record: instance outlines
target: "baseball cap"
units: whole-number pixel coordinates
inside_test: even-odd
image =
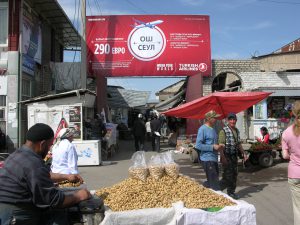
[[[205,114],[205,118],[208,119],[212,118],[216,118],[220,117],[220,114],[218,114],[213,110],[210,111]]]
[[[233,119],[237,120],[237,117],[235,113],[229,113],[227,117],[228,121],[229,119]]]

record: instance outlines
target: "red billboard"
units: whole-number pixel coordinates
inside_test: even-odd
[[[88,16],[86,24],[86,35],[88,51],[87,57],[87,61],[90,74],[108,77],[135,76],[189,76],[199,74],[206,76],[211,76],[211,56],[210,37],[209,16],[203,15],[124,15],[120,16]]]

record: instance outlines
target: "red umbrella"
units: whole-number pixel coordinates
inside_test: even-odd
[[[237,113],[247,109],[248,108],[264,99],[269,96],[272,92],[215,92],[207,96],[202,97],[169,110],[163,113],[166,115],[183,118],[196,119],[201,119],[205,118],[205,114],[210,110],[214,110],[221,115],[220,119],[225,118],[230,112]]]

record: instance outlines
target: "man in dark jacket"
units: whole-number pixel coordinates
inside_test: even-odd
[[[154,119],[153,120],[152,119],[150,123],[152,138],[152,150],[155,151],[159,152],[160,150],[160,140],[161,122],[158,118],[157,115],[154,115]]]
[[[146,131],[146,129],[144,121],[141,119],[143,119],[143,115],[141,114],[139,114],[137,120],[135,120],[133,127],[133,133],[135,141],[135,149],[136,151],[143,150],[144,146],[144,142]]]
[[[59,182],[65,180],[76,182],[81,178],[74,175],[56,174],[50,173],[49,169],[45,164],[43,160],[47,154],[52,144],[54,135],[52,128],[45,124],[37,123],[28,130],[26,137],[26,142],[22,147],[11,154],[4,163],[4,167],[0,171],[0,224],[32,225],[51,224],[68,224],[67,218],[63,210],[55,210],[72,206],[91,197],[90,193],[85,188],[71,194],[67,195],[61,190],[57,189],[53,182]]]
[[[239,198],[235,191],[237,183],[238,167],[238,158],[239,152],[243,157],[246,162],[247,157],[241,144],[240,136],[239,131],[236,127],[237,117],[235,113],[228,113],[227,119],[228,125],[221,130],[219,134],[219,144],[224,144],[225,146],[224,153],[221,157],[222,166],[223,170],[222,179],[220,183],[221,190],[227,188],[227,192],[229,196],[235,199]]]

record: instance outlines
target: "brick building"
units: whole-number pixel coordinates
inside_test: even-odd
[[[272,92],[271,96],[247,111],[243,112],[239,114],[238,127],[240,128],[243,139],[252,139],[259,134],[259,127],[266,126],[274,138],[279,135],[281,131],[287,127],[291,123],[289,111],[284,108],[296,100],[300,98],[300,38],[294,41],[270,54],[257,57],[247,60],[212,60],[212,77],[203,77],[203,96],[207,95],[215,91],[267,91]]]

